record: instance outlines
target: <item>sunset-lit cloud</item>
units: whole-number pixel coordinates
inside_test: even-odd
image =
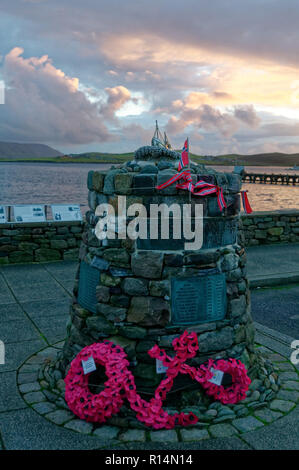
[[[154,2],[150,4],[144,0],[125,2],[119,0],[87,1],[72,0],[72,4],[64,0],[39,1],[35,0],[1,0],[0,38],[3,74],[6,82],[6,104],[0,108],[0,140],[37,141],[53,144],[66,151],[77,146],[78,150],[130,151],[143,143],[148,145],[156,118],[165,130],[174,146],[180,147],[185,136],[189,135],[192,152],[213,154],[231,152],[250,153],[275,149],[279,151],[299,152],[299,58],[297,50],[299,32],[297,23],[299,4],[291,0],[259,0],[199,2],[195,0]]]

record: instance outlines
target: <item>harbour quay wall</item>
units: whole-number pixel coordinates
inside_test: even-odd
[[[254,212],[251,214],[245,214],[241,216],[245,246],[261,245],[283,243],[299,243],[299,210],[291,209],[293,210],[282,210],[272,211]]]
[[[74,222],[51,222],[32,223],[6,223],[0,225],[0,265],[7,264],[54,261],[61,260],[77,260],[84,226],[84,222],[72,221]],[[246,246],[284,243],[299,243],[299,210],[287,210],[255,212],[251,214],[244,214],[240,216],[244,243]]]
[[[62,260],[77,260],[78,258],[84,223],[80,221],[68,222],[50,222],[28,223],[6,223],[0,225],[0,265],[7,264],[39,262]]]

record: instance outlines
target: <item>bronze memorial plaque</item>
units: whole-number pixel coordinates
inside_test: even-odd
[[[223,319],[226,314],[226,290],[225,275],[222,273],[212,273],[209,269],[209,274],[190,277],[173,278],[171,282],[171,296],[172,324],[176,325],[195,324],[205,322],[210,322]]]

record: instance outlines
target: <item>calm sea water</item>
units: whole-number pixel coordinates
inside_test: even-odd
[[[63,203],[81,204],[83,213],[87,208],[87,188],[86,183],[87,175],[90,170],[110,168],[111,164],[70,164],[24,163],[13,162],[9,163],[0,163],[0,204],[6,205],[38,203],[42,204]],[[252,207],[255,211],[299,208],[299,187],[263,184],[246,184],[242,187],[249,190],[248,195]],[[271,173],[292,173],[295,171],[279,167],[249,167],[248,171]],[[233,167],[215,167],[220,171],[231,171]]]

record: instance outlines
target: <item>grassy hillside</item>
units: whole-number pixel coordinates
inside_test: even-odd
[[[269,153],[250,155],[228,154],[211,157],[212,156],[207,157],[190,153],[191,160],[197,163],[203,163],[209,165],[231,165],[260,166],[290,166],[299,165],[299,153],[293,154],[273,153]],[[41,157],[31,156],[15,157],[15,158],[0,156],[0,161],[40,162],[61,163],[104,163],[119,164],[133,159],[134,155],[134,152],[124,153],[120,154],[112,153],[88,152],[88,153],[65,155],[51,157],[47,156]]]
[[[0,158],[10,160],[18,160],[22,158],[31,158],[35,159],[36,158],[40,159],[57,157],[58,156],[62,156],[63,154],[57,150],[47,145],[41,144],[22,143],[4,142],[0,142]]]

